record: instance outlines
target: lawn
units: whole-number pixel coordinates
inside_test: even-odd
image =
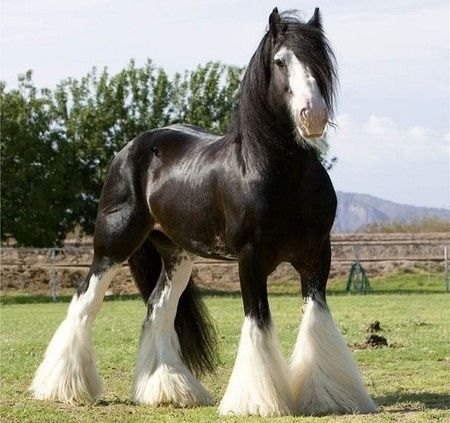
[[[39,422],[146,421],[150,422],[169,421],[185,422],[234,421],[261,421],[261,418],[219,418],[216,407],[208,407],[181,410],[170,407],[153,408],[133,405],[130,401],[130,390],[140,328],[145,311],[143,303],[137,298],[115,299],[106,302],[97,320],[94,332],[98,366],[105,382],[105,392],[95,405],[74,407],[34,400],[26,390],[51,336],[66,312],[67,303],[61,302],[55,304],[40,302],[35,298],[19,297],[2,297],[1,320],[1,420],[7,422]],[[330,295],[328,301],[337,322],[350,345],[362,343],[367,336],[366,328],[370,322],[378,319],[390,346],[376,349],[355,349],[354,354],[370,391],[381,410],[380,414],[368,416],[338,416],[310,418],[296,418],[288,417],[269,420],[286,422],[297,421],[355,421],[374,422],[397,421],[443,421],[449,418],[450,398],[449,370],[450,366],[449,337],[450,318],[448,293],[425,292],[404,294],[395,292],[362,296]],[[205,295],[206,302],[217,325],[222,363],[214,374],[203,378],[204,383],[218,402],[224,392],[233,363],[243,316],[240,297],[234,295]],[[282,346],[287,357],[291,351],[295,341],[300,314],[300,299],[290,294],[292,287],[283,291],[281,283],[270,297],[272,313],[277,326]],[[386,282],[379,281],[381,287]]]

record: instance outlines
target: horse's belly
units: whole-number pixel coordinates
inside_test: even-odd
[[[169,228],[165,227],[159,223],[154,225],[154,230],[157,230],[163,233],[173,241],[177,245],[197,256],[208,258],[231,260],[237,259],[236,258],[235,254],[227,244],[223,236],[219,234],[215,234],[212,236],[206,236],[206,232],[200,237],[197,232],[189,230],[189,228],[182,228],[178,229],[173,227]]]
[[[155,219],[154,229],[162,232],[168,237],[177,245],[185,249],[198,256],[209,258],[234,259],[235,257],[225,238],[223,220],[221,214],[211,199],[199,196],[197,201],[195,201],[195,196],[192,192],[188,195],[179,192],[169,195],[166,190],[166,195],[157,199],[153,198],[150,199],[150,206],[153,218]]]

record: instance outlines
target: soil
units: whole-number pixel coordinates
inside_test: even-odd
[[[367,329],[368,332],[377,332],[382,330],[380,326],[380,322],[379,321],[375,321],[371,323],[370,324]]]
[[[373,334],[368,337],[364,343],[359,343],[351,345],[351,348],[354,350],[366,349],[380,347],[387,347],[388,345],[387,339],[385,337],[374,334]],[[396,344],[392,344],[393,347],[398,347],[398,345]]]
[[[365,343],[367,346],[372,347],[379,347],[388,346],[388,343],[386,338],[385,337],[373,334],[369,336]]]
[[[434,259],[442,254],[442,245],[449,244],[448,234],[342,234],[333,236],[332,241],[333,260],[331,265],[330,278],[347,276],[351,264],[355,257],[356,249],[361,260],[368,258],[363,264],[368,276],[374,277],[390,273],[400,266],[406,271],[416,265],[413,258]],[[51,270],[52,260],[48,249],[1,248],[1,292],[18,292],[48,295],[51,290]],[[78,243],[68,242],[64,252],[59,252],[54,259],[56,266],[57,291],[73,291],[83,280],[87,274],[93,253],[91,239],[87,238]],[[199,259],[194,268],[193,277],[198,286],[206,290],[221,291],[239,291],[239,284],[237,263],[212,260]],[[110,293],[117,294],[135,294],[137,290],[131,277],[128,267],[124,266],[111,284]],[[270,277],[268,281],[298,281],[298,273],[288,264],[282,263]],[[416,264],[426,267],[429,272],[438,267],[442,267],[442,263],[429,262]],[[373,257],[382,261],[372,262]]]

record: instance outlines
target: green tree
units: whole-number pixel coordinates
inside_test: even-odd
[[[19,245],[40,247],[49,246],[61,243],[74,225],[78,216],[78,194],[81,188],[76,172],[74,151],[63,135],[61,128],[54,124],[54,110],[52,104],[51,93],[47,90],[38,91],[32,83],[31,72],[19,78],[19,86],[17,90],[7,91],[4,84],[0,84],[1,111],[0,116],[1,127],[2,173],[1,183],[2,201],[1,224],[1,238],[14,237]]]
[[[187,71],[182,75],[176,73],[173,83],[173,95],[172,100],[173,108],[171,122],[176,123],[188,123],[199,126],[215,134],[223,134],[228,124],[234,102],[236,98],[243,69],[235,66],[224,65],[218,62],[210,62],[205,65],[197,67],[196,71]]]

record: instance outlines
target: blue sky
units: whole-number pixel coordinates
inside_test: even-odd
[[[33,68],[37,86],[53,87],[60,79],[70,76],[81,76],[94,66],[120,70],[132,57],[140,64],[148,57],[171,73],[191,68],[210,60],[220,60],[226,63],[243,65],[247,63],[265,29],[268,16],[274,5],[281,10],[297,8],[308,18],[316,5],[321,8],[326,31],[335,49],[338,60],[341,85],[337,121],[338,129],[329,133],[330,153],[338,157],[339,161],[331,175],[336,188],[344,191],[367,193],[401,203],[449,207],[449,7],[447,1],[311,1],[279,1],[251,0],[143,1],[89,0],[41,1],[3,0],[1,12],[1,78],[11,86],[15,85],[17,74]]]

